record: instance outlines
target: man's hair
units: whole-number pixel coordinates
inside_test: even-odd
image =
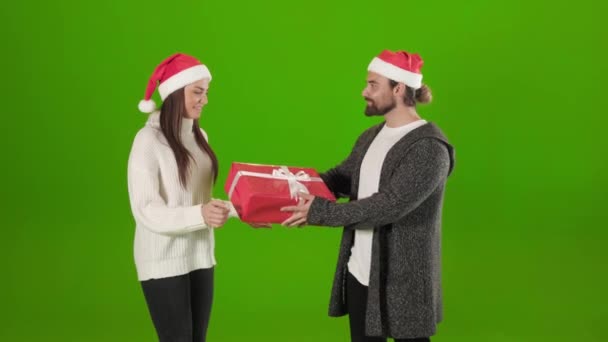
[[[432,102],[432,96],[430,88],[426,84],[422,84],[421,88],[416,90],[408,86],[406,88],[404,99],[403,99],[406,106],[411,107],[415,107],[418,102],[423,104]],[[398,82],[389,79],[389,83],[392,89],[397,86]]]

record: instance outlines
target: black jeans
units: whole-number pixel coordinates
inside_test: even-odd
[[[349,315],[350,333],[352,342],[386,342],[388,338],[380,337],[373,337],[365,336],[365,320],[367,297],[368,288],[360,283],[350,272],[347,272],[347,307]],[[394,342],[430,342],[430,338],[426,337],[420,337],[422,338],[406,339],[395,339]]]
[[[142,281],[141,283],[150,314],[152,319],[160,342],[205,342],[206,334],[210,316],[213,293],[213,278],[214,268],[197,270],[184,275],[172,277]]]

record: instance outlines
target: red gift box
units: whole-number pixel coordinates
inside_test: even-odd
[[[297,192],[302,191],[333,201],[337,200],[313,168],[292,167],[241,163],[232,163],[228,178],[225,184],[225,190],[238,213],[241,220],[248,223],[281,223],[291,216],[292,212],[281,212],[279,208],[298,204]]]

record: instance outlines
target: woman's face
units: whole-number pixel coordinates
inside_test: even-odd
[[[202,109],[208,102],[208,98],[207,98],[209,86],[209,80],[210,79],[206,78],[193,83],[188,85],[184,88],[185,100],[185,104],[186,110],[185,117],[191,119],[199,119]]]

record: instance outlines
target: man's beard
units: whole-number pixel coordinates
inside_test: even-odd
[[[375,105],[373,101],[371,101],[371,104],[368,104],[365,109],[365,115],[368,116],[382,116],[384,115],[395,108],[396,104],[397,103],[393,100],[392,102],[383,107],[379,107]]]

